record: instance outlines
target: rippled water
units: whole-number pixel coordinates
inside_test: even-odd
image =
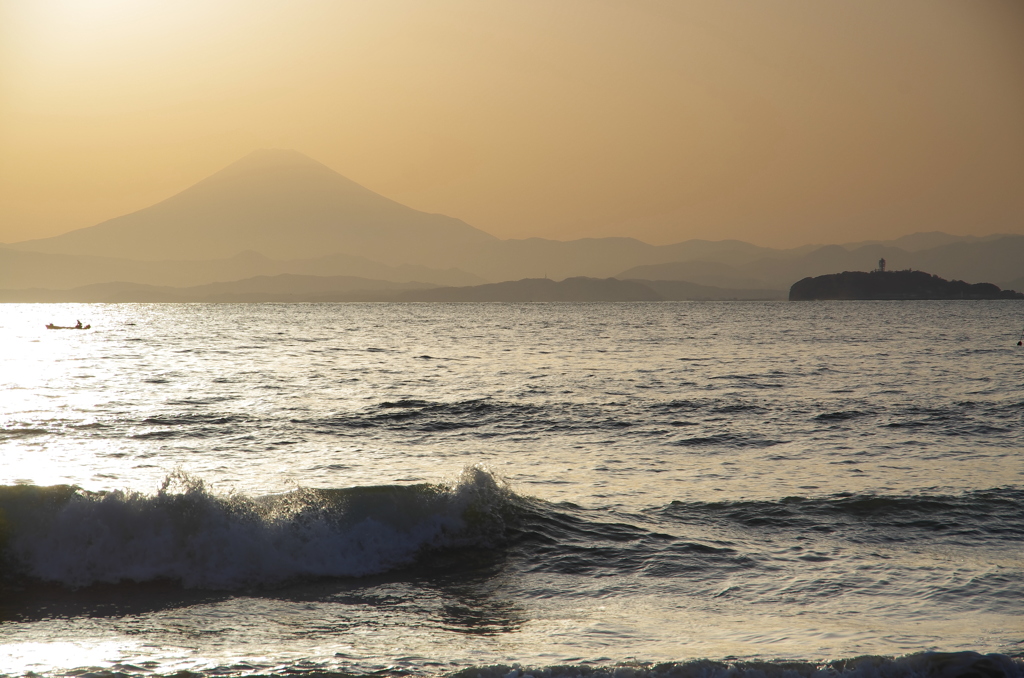
[[[87,667],[131,673],[407,672],[505,676],[514,661],[555,676],[633,662],[631,671],[693,675],[766,670],[757,660],[800,660],[786,671],[955,675],[985,662],[1012,676],[1024,647],[1024,462],[1024,351],[1016,347],[1024,303],[960,302],[517,304],[0,305],[0,674],[55,673]],[[905,659],[831,663],[860,655],[913,655]],[[45,323],[71,324],[92,323],[90,331],[46,331]],[[990,658],[921,651],[1000,653]]]

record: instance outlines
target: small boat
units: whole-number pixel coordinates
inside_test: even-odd
[[[47,329],[55,330],[60,329],[68,329],[73,330],[77,329],[82,330],[87,330],[91,328],[91,324],[86,325],[66,326],[61,326],[55,325],[51,323],[46,325]]]

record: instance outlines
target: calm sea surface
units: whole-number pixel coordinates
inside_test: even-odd
[[[1024,302],[939,302],[488,304],[0,305],[0,675],[335,674],[502,676],[906,675],[1024,675],[1024,349],[1018,348]],[[71,324],[92,323],[89,331],[47,331],[45,323]]]

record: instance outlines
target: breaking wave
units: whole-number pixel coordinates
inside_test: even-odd
[[[304,577],[356,577],[384,572],[413,563],[423,552],[445,548],[493,546],[501,539],[513,496],[502,481],[481,467],[469,467],[450,483],[334,489],[298,489],[289,493],[252,498],[239,494],[217,495],[198,479],[181,472],[172,473],[154,495],[130,491],[92,493],[70,486],[0,486],[0,536],[6,577],[22,576],[74,586],[129,581],[173,580],[191,588],[228,589],[273,584]]]

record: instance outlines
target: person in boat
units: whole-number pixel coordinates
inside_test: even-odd
[[[77,319],[75,328],[78,329],[82,329],[82,324],[80,320],[78,320]]]

